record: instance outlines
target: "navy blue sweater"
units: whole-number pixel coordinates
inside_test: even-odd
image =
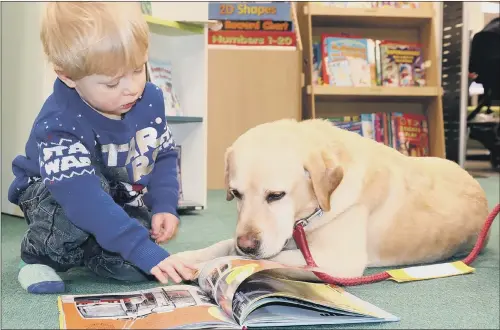
[[[98,174],[108,170],[123,171],[127,183],[144,188],[143,200],[153,214],[167,212],[178,216],[176,210],[179,193],[176,168],[177,153],[170,129],[166,122],[162,90],[148,82],[142,96],[130,111],[121,120],[109,119],[85,104],[74,89],[69,88],[60,80],[56,79],[53,92],[47,99],[35,121],[26,145],[25,154],[17,156],[13,162],[14,180],[9,189],[8,197],[12,203],[18,204],[20,195],[33,180],[42,180],[54,198],[60,205],[70,221],[83,230],[94,235],[97,241],[104,249],[117,253],[147,273],[164,258],[168,257],[169,253],[150,239],[148,229],[129,216],[102,187]]]

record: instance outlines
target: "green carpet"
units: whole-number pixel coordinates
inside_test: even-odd
[[[350,292],[400,317],[402,321],[394,323],[357,325],[350,327],[361,328],[397,328],[401,329],[448,328],[454,329],[461,328],[480,328],[499,329],[499,224],[497,219],[492,228],[492,238],[482,254],[473,265],[477,269],[476,274],[401,284],[390,281],[357,287],[347,288]],[[48,329],[58,328],[57,295],[31,295],[26,293],[17,282],[17,266],[19,262],[19,252],[20,240],[26,227],[23,219],[2,215],[1,233],[2,243],[2,312],[1,328]],[[182,217],[180,230],[176,239],[164,246],[171,252],[200,248],[230,237],[234,231],[236,214],[234,204],[225,201],[223,191],[214,191],[209,193],[208,209],[197,215],[187,215]],[[103,293],[118,291],[128,291],[150,287],[156,284],[147,284],[125,285],[97,278],[88,272],[79,269],[63,274],[70,294]],[[487,192],[491,206],[499,201],[499,184],[498,175],[487,179],[478,179]]]

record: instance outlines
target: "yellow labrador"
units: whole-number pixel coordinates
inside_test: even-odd
[[[445,159],[429,157],[408,157],[391,148],[357,134],[334,127],[330,122],[322,120],[308,120],[299,122],[286,119],[259,125],[249,130],[241,136],[227,149],[225,161],[227,200],[236,200],[238,215],[235,237],[199,250],[182,252],[177,255],[193,263],[203,263],[217,257],[229,255],[242,255],[253,258],[265,258],[291,265],[305,266],[304,258],[291,239],[295,220],[308,217],[319,207],[324,211],[304,228],[312,255],[317,265],[333,276],[350,277],[362,275],[367,267],[392,266],[434,262],[467,252],[472,248],[488,214],[487,198],[479,183],[457,164]]]

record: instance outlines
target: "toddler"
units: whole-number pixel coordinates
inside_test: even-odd
[[[179,220],[176,210],[179,193],[176,168],[176,154],[174,140],[166,121],[163,95],[161,89],[146,81],[145,65],[148,59],[149,30],[137,3],[73,2],[48,2],[46,6],[40,33],[43,48],[57,75],[51,95],[47,98],[33,124],[24,155],[17,156],[13,162],[14,180],[9,189],[9,200],[20,206],[29,225],[21,244],[21,266],[18,277],[23,288],[32,293],[53,293],[65,291],[64,283],[57,273],[76,267],[84,266],[103,277],[136,282],[155,278],[165,284],[169,278],[178,283],[191,278],[194,268],[173,256],[156,243],[167,242],[175,233]]]

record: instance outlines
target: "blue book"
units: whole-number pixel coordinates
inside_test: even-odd
[[[291,4],[288,2],[274,2],[266,3],[244,2],[209,2],[209,20],[264,20],[287,21],[291,21]]]

